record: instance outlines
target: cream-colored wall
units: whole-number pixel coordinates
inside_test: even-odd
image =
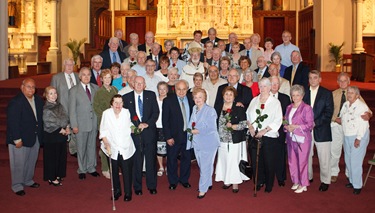
[[[62,54],[62,58],[63,60],[68,57],[72,57],[70,51],[64,44],[68,42],[70,38],[78,40],[85,38],[89,39],[89,0],[81,0],[77,1],[69,0],[61,0],[61,6],[60,15],[61,29],[57,31],[60,32],[60,47]]]
[[[344,40],[345,44],[343,51],[343,53],[348,54],[352,53],[352,46],[353,44],[352,39],[353,35],[352,8],[352,0],[332,0],[328,1],[324,0],[315,0],[314,3],[314,27],[316,31],[316,41],[315,39],[316,47],[316,52],[319,56],[319,69],[322,71],[330,71],[334,70],[334,62],[329,62],[331,59],[328,50],[328,43],[341,44]]]

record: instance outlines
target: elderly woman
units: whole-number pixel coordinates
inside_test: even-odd
[[[175,84],[178,82],[179,78],[178,69],[174,67],[172,68],[170,68],[168,72],[168,83],[167,81],[168,87],[168,94],[175,93]]]
[[[280,53],[278,52],[274,52],[273,54],[272,52],[271,58],[271,62],[276,65],[277,65],[277,68],[280,75],[282,77],[284,76],[285,70],[287,67],[285,65],[281,64],[281,62],[282,58]]]
[[[165,151],[166,149],[166,141],[163,133],[162,124],[162,104],[165,97],[166,99],[168,92],[168,85],[166,82],[162,81],[160,82],[159,82],[157,86],[158,92],[159,95],[157,99],[159,110],[160,111],[158,119],[156,122],[156,126],[158,135],[158,144],[159,146],[159,143],[164,143],[165,145]],[[157,158],[159,166],[159,169],[157,173],[158,176],[162,176],[164,171],[165,171],[163,164],[163,157],[167,156],[166,155],[166,152],[165,154],[161,154],[157,153],[158,154]],[[163,148],[158,146],[158,149],[159,151],[159,148]]]
[[[121,65],[119,63],[115,62],[113,63],[112,63],[110,67],[112,78],[112,79],[116,79],[121,77],[120,70]]]
[[[128,71],[131,69],[129,64],[125,63],[122,63],[120,68],[121,74],[121,78],[119,78],[113,79],[112,84],[112,86],[116,87],[119,92],[122,88],[123,88],[127,86],[128,82]]]
[[[290,92],[292,97],[293,103],[287,107],[284,124],[285,131],[287,132],[286,137],[287,142],[288,158],[289,169],[291,178],[293,185],[290,189],[295,190],[295,193],[301,193],[308,190],[307,188],[310,184],[308,176],[308,160],[311,147],[312,138],[311,134],[314,124],[314,119],[312,107],[302,101],[305,93],[304,88],[300,85],[293,85]]]
[[[236,42],[232,44],[232,48],[231,49],[233,52],[231,56],[231,60],[232,68],[234,68],[239,69],[240,67],[239,62],[239,58],[240,60],[241,54],[239,53],[240,51],[240,46],[239,42]]]
[[[100,134],[99,138],[102,139],[104,147],[108,155],[111,153],[110,158],[111,156],[112,170],[112,176],[114,195],[114,200],[118,200],[121,195],[121,187],[119,177],[119,167],[121,167],[121,171],[123,175],[124,193],[125,191],[124,201],[130,201],[132,198],[132,184],[133,156],[135,152],[135,147],[131,135],[131,126],[133,125],[130,119],[130,114],[128,110],[123,107],[122,95],[116,94],[110,100],[109,104],[112,108],[107,109],[102,113],[102,117],[100,125]]]
[[[194,87],[191,88],[188,92],[188,93],[192,94],[195,88],[199,88],[203,89],[202,87],[203,83],[203,79],[204,79],[203,75],[200,73],[195,73],[193,77]],[[205,89],[204,89],[206,93],[206,103],[208,103],[209,99],[208,91]]]
[[[69,117],[63,106],[57,101],[57,92],[55,87],[49,86],[45,90],[44,95],[46,102],[43,108],[44,136],[44,150],[43,154],[44,170],[44,180],[47,181],[51,185],[58,186],[62,185],[61,181],[66,175],[67,154],[66,147],[68,136],[70,133],[69,121]]]
[[[262,78],[259,83],[260,95],[252,99],[252,100],[246,112],[250,134],[253,139],[250,145],[253,168],[256,168],[257,149],[258,141],[261,141],[261,145],[258,162],[258,169],[257,190],[260,190],[264,183],[266,185],[265,192],[270,193],[272,190],[275,174],[275,163],[276,149],[278,141],[278,131],[282,123],[282,110],[281,105],[278,99],[270,95],[271,83],[268,78]]]
[[[110,85],[111,81],[111,74],[109,69],[105,69],[101,72],[100,76],[103,83],[102,88],[101,86],[94,97],[93,103],[93,107],[94,111],[97,116],[98,120],[98,126],[100,130],[100,123],[102,115],[102,114],[106,109],[110,108],[110,101],[114,95],[118,93],[118,91],[115,87]],[[109,179],[110,177],[109,171],[108,160],[107,156],[100,149],[99,154],[101,158],[101,167],[103,176],[104,176]]]
[[[170,64],[170,61],[168,57],[167,56],[164,56],[160,57],[160,65],[161,69],[155,72],[154,74],[159,77],[160,77],[161,80],[165,82],[168,82],[168,68]]]
[[[264,42],[265,49],[263,55],[268,64],[272,63],[271,60],[271,56],[274,52],[273,48],[274,42],[274,40],[272,38],[268,37],[265,38],[265,44]]]
[[[255,97],[259,95],[259,89],[258,82],[253,82],[253,71],[249,70],[247,70],[243,73],[244,77],[244,82],[241,84],[250,88],[251,88],[253,97]]]
[[[136,63],[137,65],[137,57],[138,49],[136,47],[132,46],[130,46],[128,50],[129,54],[129,57],[125,59],[123,63],[126,63],[130,65],[130,67],[133,67]]]
[[[199,43],[193,41],[189,44],[189,48],[188,51],[191,57],[189,62],[183,68],[180,78],[186,80],[189,84],[189,88],[191,88],[193,84],[194,86],[193,77],[196,72],[204,74],[205,73],[205,69],[204,68],[203,63],[200,62],[200,57],[202,49]]]
[[[207,41],[205,44],[204,56],[205,62],[209,59],[213,58],[212,57],[212,53],[214,46],[213,42],[211,41]]]
[[[343,128],[344,136],[344,144],[345,164],[348,171],[349,183],[345,185],[348,188],[353,188],[353,194],[360,194],[362,186],[363,161],[365,156],[367,147],[369,143],[369,122],[361,118],[361,117],[365,112],[369,111],[368,106],[364,102],[360,100],[360,92],[357,86],[349,86],[347,92],[347,100],[342,107],[340,112],[341,122]]]
[[[195,104],[190,120],[189,125],[188,125],[191,131],[192,136],[190,136],[191,141],[198,164],[200,170],[199,187],[199,193],[197,197],[199,199],[204,198],[208,190],[212,185],[212,178],[214,162],[215,156],[220,143],[216,123],[217,115],[214,108],[211,107],[206,104],[206,91],[200,88],[196,88],[193,92],[193,96]]]
[[[175,47],[174,46],[174,42],[171,40],[165,40],[164,43],[164,48],[165,52],[164,50],[163,55],[167,57],[168,58],[170,58],[170,52],[171,48]]]
[[[176,47],[172,47],[170,51],[170,64],[168,68],[177,68],[178,74],[181,75],[183,68],[186,64],[186,62],[182,60],[179,59],[180,53],[178,48]]]
[[[241,70],[240,68],[239,72],[240,74],[240,78],[239,82],[242,83],[244,81],[244,77],[243,72],[244,74],[247,70],[251,70],[253,73],[253,82],[258,82],[258,77],[256,72],[250,69],[251,64],[251,60],[246,56],[241,56],[239,60]]]
[[[216,174],[215,181],[224,181],[222,188],[227,190],[231,185],[233,193],[238,193],[239,190],[238,185],[245,181],[250,179],[239,171],[239,163],[242,159],[247,161],[247,155],[245,131],[244,129],[247,127],[245,109],[242,107],[236,106],[235,98],[237,95],[237,91],[234,87],[228,86],[224,88],[222,93],[224,102],[216,107],[215,109],[218,116],[218,130],[220,138],[220,146],[218,151],[218,155],[216,167]]]
[[[228,75],[231,64],[231,59],[229,57],[225,56],[220,59],[220,66],[219,77],[225,80],[229,79],[228,78]]]

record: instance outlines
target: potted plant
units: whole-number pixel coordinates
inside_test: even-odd
[[[344,41],[341,45],[336,45],[331,42],[329,44],[329,52],[333,57],[335,59],[330,60],[330,62],[335,62],[336,66],[335,67],[336,72],[340,72],[341,70],[342,53],[342,49],[344,45]]]
[[[75,68],[78,64],[77,63],[79,57],[81,53],[81,47],[87,40],[87,38],[84,38],[79,41],[78,41],[75,39],[72,40],[70,37],[70,41],[65,44],[71,51],[73,56],[73,59],[75,63]]]

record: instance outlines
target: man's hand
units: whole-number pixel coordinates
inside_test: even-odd
[[[362,115],[361,116],[362,119],[366,121],[369,121],[372,116],[372,114],[371,113],[367,111],[368,112],[366,112]]]
[[[241,102],[237,102],[236,106],[238,106],[244,108],[244,106]]]
[[[335,122],[341,125],[341,117],[340,119],[339,117],[335,119]]]
[[[76,126],[74,129],[73,127],[73,133],[76,134],[80,131],[79,130]]]
[[[143,129],[148,128],[148,124],[146,123],[140,123],[138,127],[140,129],[143,131]]]
[[[16,143],[16,148],[21,148],[23,146],[23,142],[21,140],[20,142]]]
[[[174,144],[174,139],[172,138],[170,139],[168,139],[167,142],[169,146],[173,146]]]

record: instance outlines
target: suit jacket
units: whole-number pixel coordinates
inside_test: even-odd
[[[226,52],[230,52],[229,47],[230,47],[230,43],[229,43],[227,44],[226,45],[226,49],[225,50]],[[240,51],[244,50],[245,48],[246,47],[242,44],[240,44]]]
[[[43,144],[43,106],[44,104],[42,99],[38,95],[34,95],[34,99],[36,110],[36,114],[37,118],[36,119],[33,110],[24,94],[20,92],[12,99],[10,101],[7,108],[7,134],[6,143],[15,145],[14,141],[19,139],[23,142],[23,146],[28,147],[32,147],[36,142],[36,137],[37,135],[40,144]]]
[[[205,44],[206,42],[210,40],[209,37],[207,37],[203,39],[202,38],[201,43]],[[214,46],[215,47],[217,47],[217,42],[222,39],[219,39],[221,38],[215,37]]]
[[[98,83],[95,77],[94,70],[92,69],[90,69],[91,71],[90,83],[97,85],[98,85]]]
[[[268,71],[268,66],[266,66],[266,69],[263,74],[262,78],[264,77],[268,77],[266,78],[270,77],[270,73]],[[258,75],[260,68],[259,70],[259,66],[258,68],[254,70]],[[260,80],[259,78],[258,81]]]
[[[253,98],[252,91],[249,87],[241,85],[239,82],[237,85],[237,97],[235,98],[235,102],[241,102],[246,110],[250,103]],[[220,107],[224,100],[223,99],[222,90],[223,92],[224,88],[228,86],[230,84],[225,84],[220,86],[219,86],[215,102],[214,107],[216,109]]]
[[[236,102],[233,103],[231,114],[230,112],[231,118],[231,124],[239,124],[239,122],[248,120],[247,119],[246,116],[246,108],[236,106]],[[234,130],[231,132],[232,136],[232,142],[235,143],[239,143],[246,140],[246,134],[245,130]],[[224,102],[223,102],[220,104],[216,105],[215,109],[217,114],[217,126],[219,126],[219,119],[221,112],[222,114],[222,109]]]
[[[128,44],[126,41],[121,39],[122,40],[119,40],[118,52],[119,51],[126,53],[125,52],[125,48]],[[103,51],[109,50],[109,45],[108,47],[109,41],[111,39],[107,39],[105,42],[104,46],[103,47]],[[122,43],[122,49],[120,44],[120,43]]]
[[[286,68],[285,71],[284,75],[283,77],[289,81],[291,85],[293,85],[298,84],[302,86],[307,90],[309,89],[309,82],[308,78],[309,72],[309,67],[302,63],[299,63],[298,67],[297,68],[293,82],[291,82],[291,78],[293,67],[293,65]]]
[[[214,65],[214,61],[213,58],[209,58],[211,59],[207,59],[206,61],[210,66]],[[220,64],[220,60],[219,60],[217,65],[219,69],[220,71],[221,69]]]
[[[125,94],[123,97],[124,108],[128,109],[130,113],[132,121],[134,125],[138,126],[140,122],[148,124],[148,128],[144,129],[141,134],[142,142],[150,144],[154,143],[156,147],[156,122],[159,116],[159,109],[155,93],[151,91],[145,90],[143,92],[143,116],[141,120],[135,121],[133,118],[137,115],[136,110],[135,99],[134,95],[135,91]],[[133,139],[135,144],[140,143],[140,137],[136,136],[137,135],[132,134]]]
[[[313,112],[311,106],[308,105],[302,102],[298,108],[297,109],[292,118],[292,124],[295,124],[300,125],[301,128],[299,128],[295,129],[293,133],[299,136],[301,136],[305,137],[304,143],[309,142],[310,144],[312,139],[311,132],[314,126],[314,117]],[[285,116],[289,121],[289,115],[293,106],[292,104],[287,107],[287,108]],[[296,139],[291,137],[290,134],[286,134],[286,137],[288,141],[295,141]]]
[[[282,113],[284,117],[286,112],[287,107],[291,104],[291,101],[288,95],[284,94],[279,92],[278,95],[278,99],[280,102],[282,109]],[[279,141],[285,142],[285,133],[283,127],[283,125],[281,125],[281,127],[279,129]]]
[[[71,83],[66,81],[65,74],[64,72],[59,72],[61,73],[55,74],[52,78],[51,83],[50,85],[56,88],[59,102],[61,103],[67,113],[68,113],[69,105],[69,90],[68,83],[70,84]],[[80,80],[77,73],[73,72],[76,82],[76,84],[80,83]]]
[[[256,62],[258,58],[259,57],[263,55],[262,51],[258,49],[254,48],[252,48],[250,58],[251,63],[250,68],[251,70],[255,70],[257,67],[257,62]],[[247,50],[245,49],[243,50],[241,50],[240,53],[242,56],[247,56]]]
[[[100,54],[100,55],[103,59],[103,61],[101,69],[107,69],[107,68],[109,69],[112,63],[111,58],[112,57],[109,52],[109,50],[103,50]],[[126,57],[125,53],[124,53],[119,50],[117,50],[118,54],[120,58],[120,61],[123,62]]]
[[[142,44],[138,46],[138,51],[142,51],[146,52],[146,56],[148,56],[147,53],[146,48],[146,44]],[[162,55],[162,51],[160,51],[159,55],[161,53]],[[151,55],[151,50],[150,53]]]
[[[179,101],[176,94],[173,93],[169,95],[163,100],[162,111],[162,117],[163,131],[165,139],[168,140],[173,138],[176,144],[177,143],[186,143],[187,141],[187,134],[183,130],[184,125],[182,113],[180,106]],[[191,115],[193,109],[194,103],[191,97],[187,96],[186,96],[188,100],[190,109],[190,115]],[[190,117],[185,119],[190,120]]]
[[[330,125],[333,112],[334,108],[332,92],[325,88],[319,86],[318,90],[313,107],[314,117],[315,126],[314,127],[314,138],[316,142],[321,142],[332,141],[331,129]],[[311,93],[310,89],[308,89],[303,99],[305,103],[311,106]]]
[[[163,54],[160,50],[158,57],[158,63],[156,68],[154,69],[156,70],[160,70],[161,69],[160,64],[160,59]],[[147,56],[147,60],[149,60],[149,59],[153,60],[153,58],[152,53],[151,55]]]
[[[87,94],[81,83],[77,83],[77,84],[69,90],[69,113],[71,128],[78,128],[80,132],[86,132],[97,131],[97,117],[93,109],[93,103],[95,95],[98,89],[99,89],[97,85],[90,83],[91,95],[91,100],[89,99]]]

